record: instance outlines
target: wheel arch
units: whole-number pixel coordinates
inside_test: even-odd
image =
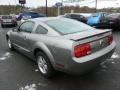
[[[42,52],[47,56],[50,61],[50,62],[54,68],[55,66],[55,62],[54,58],[52,54],[46,45],[45,45],[41,43],[37,44],[38,45],[34,48],[33,53],[34,57],[36,58],[37,51],[38,52]]]

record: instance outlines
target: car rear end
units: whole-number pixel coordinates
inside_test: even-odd
[[[75,74],[83,74],[88,71],[99,65],[101,63],[107,59],[110,58],[114,51],[116,46],[115,42],[113,40],[112,32],[109,30],[98,30],[87,25],[71,19],[60,18],[62,19],[54,20],[50,21],[50,20],[47,22],[46,23],[57,31],[61,33],[62,35],[62,40],[55,43],[60,43],[54,45],[60,45],[56,47],[58,48],[57,49],[53,48],[52,50],[55,50],[52,52],[57,52],[59,53],[54,53],[54,57],[57,63],[57,67],[61,70],[65,72],[67,72]],[[61,41],[63,40],[68,40],[66,41]]]
[[[92,31],[90,30],[86,31],[81,33],[82,34],[66,35],[65,37],[70,39],[70,40],[74,41],[73,46],[71,52],[71,57],[69,54],[67,64],[65,70],[65,72],[68,72],[74,74],[83,74],[89,71],[98,66],[100,66],[98,65],[106,60],[106,59],[111,58],[111,56],[113,53],[115,49],[116,45],[114,41],[113,40],[112,32],[108,30],[107,31],[95,30]],[[84,37],[81,37],[82,36]]]
[[[4,15],[3,17],[2,15],[1,24],[2,26],[11,25],[16,25],[17,22],[15,17],[8,15]]]

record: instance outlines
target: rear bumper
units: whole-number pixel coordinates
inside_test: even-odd
[[[15,25],[17,23],[15,22],[3,22],[0,24],[5,25]]]
[[[65,73],[66,72],[73,74],[83,74],[94,68],[107,59],[110,58],[114,51],[116,46],[115,42],[114,41],[111,45],[97,52],[95,52],[95,53],[82,58],[73,58],[73,59],[68,61],[67,66],[65,69]]]

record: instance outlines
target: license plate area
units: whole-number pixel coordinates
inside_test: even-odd
[[[107,37],[104,37],[104,38],[91,42],[92,52],[95,52],[100,50],[108,46],[109,44],[108,45],[108,41]]]

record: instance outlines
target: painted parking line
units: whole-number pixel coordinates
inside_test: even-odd
[[[38,72],[39,70],[40,69],[35,69],[35,72]]]

